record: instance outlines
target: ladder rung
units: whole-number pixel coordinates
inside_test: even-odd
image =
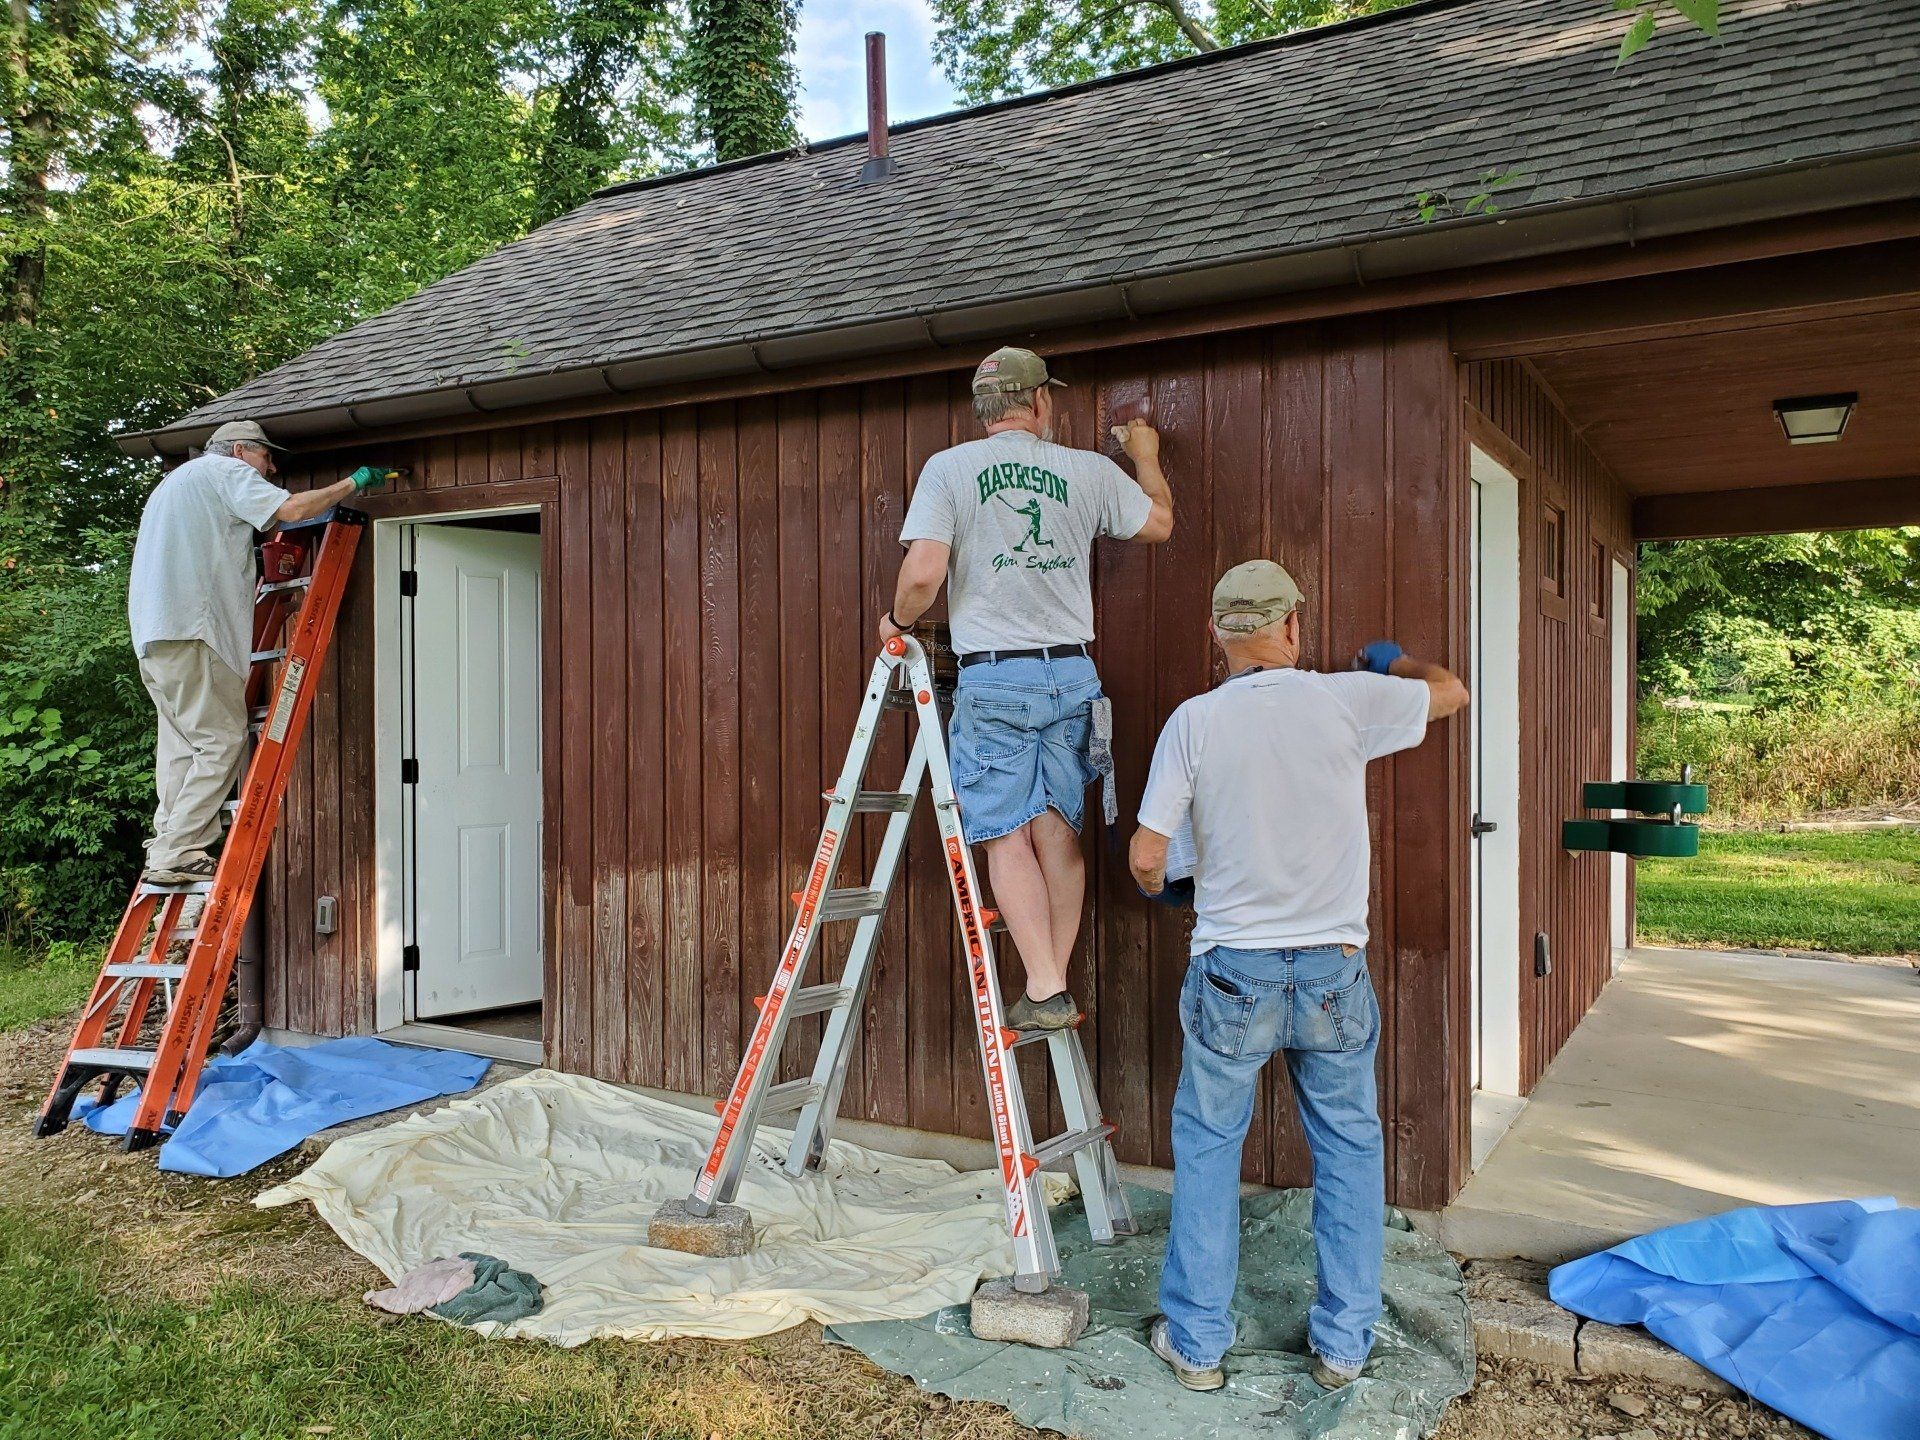
[[[857,792],[851,808],[856,813],[894,813],[905,812],[911,809],[915,798],[914,794],[898,791],[874,791],[862,790]],[[835,797],[832,791],[823,796],[830,801]]]
[[[844,888],[829,891],[819,908],[818,919],[822,921],[834,921],[859,918],[880,913],[884,909],[886,897],[883,891],[860,888]]]
[[[75,1049],[66,1057],[69,1065],[83,1065],[129,1071],[145,1071],[151,1069],[157,1057],[155,1051],[112,1048]]]
[[[824,984],[803,988],[792,992],[785,1007],[786,1014],[790,1017],[798,1017],[816,1014],[839,1008],[851,1001],[851,991],[843,985]]]
[[[302,590],[310,588],[312,576],[301,576],[286,580],[260,586],[259,595],[264,596],[296,590]]]
[[[211,880],[194,881],[177,884],[164,884],[143,879],[139,884],[137,893],[144,896],[183,894],[187,895],[206,894],[212,890]]]
[[[259,664],[264,662],[277,661],[285,656],[287,650],[283,647],[270,650],[252,652],[250,659],[252,664]]]
[[[1115,1127],[1104,1122],[1085,1130],[1066,1132],[1036,1146],[1032,1152],[1032,1157],[1042,1169],[1058,1162],[1089,1146],[1105,1140],[1114,1133]]]
[[[188,967],[183,963],[128,962],[113,962],[104,966],[103,971],[107,976],[177,980],[183,978]]]
[[[763,1119],[767,1116],[797,1111],[821,1096],[823,1087],[808,1079],[801,1079],[787,1082],[770,1088],[763,1097],[759,1115]]]

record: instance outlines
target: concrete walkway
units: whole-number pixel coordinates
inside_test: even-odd
[[[1884,1194],[1920,1206],[1920,982],[1912,969],[1736,952],[1641,949],[1627,953],[1616,976],[1538,1084],[1528,1104],[1439,1222],[1442,1243],[1464,1256],[1521,1256],[1553,1263],[1655,1228],[1737,1207]]]

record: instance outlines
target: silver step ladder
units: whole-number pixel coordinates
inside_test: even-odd
[[[1043,1173],[1073,1165],[1095,1242],[1137,1233],[1085,1055],[1076,1029],[1017,1032],[1006,1028],[994,961],[994,912],[979,905],[977,881],[954,794],[934,676],[926,647],[912,635],[893,638],[876,660],[842,771],[827,799],[827,817],[803,888],[792,896],[798,911],[729,1094],[719,1105],[719,1131],[686,1202],[670,1202],[650,1228],[650,1243],[709,1254],[739,1253],[750,1244],[750,1222],[732,1205],[759,1125],[797,1115],[784,1167],[792,1177],[821,1167],[826,1154],[878,948],[883,919],[893,894],[914,809],[930,788],[959,925],[967,950],[968,981],[1015,1259],[1014,1292],[1043,1296],[1059,1272],[1059,1260],[1045,1200]],[[1012,1052],[1028,1044],[1045,1044],[1068,1129],[1036,1144]],[[912,711],[916,733],[897,788],[865,788],[866,773],[883,716],[889,708]],[[862,887],[834,888],[850,824],[862,812],[889,815],[869,881]],[[790,1019],[817,1013],[828,1016],[813,1073],[805,1079],[772,1084]],[[857,925],[842,975],[831,983],[802,984],[824,923]],[[699,1232],[727,1206],[744,1231],[736,1249]]]

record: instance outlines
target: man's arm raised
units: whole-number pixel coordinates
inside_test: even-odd
[[[1123,449],[1134,463],[1137,483],[1153,504],[1146,522],[1130,539],[1142,543],[1161,543],[1171,537],[1174,518],[1170,487],[1159,460],[1160,435],[1146,420],[1136,418],[1128,422],[1119,435]]]

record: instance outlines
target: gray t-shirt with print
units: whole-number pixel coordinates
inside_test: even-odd
[[[1131,539],[1148,520],[1153,502],[1128,474],[1103,454],[1054,444],[1023,430],[1005,431],[937,453],[928,460],[913,492],[900,537],[903,546],[924,538],[950,545],[949,606],[952,645],[959,654],[1088,642],[1094,636],[1089,557],[1096,537]]]

